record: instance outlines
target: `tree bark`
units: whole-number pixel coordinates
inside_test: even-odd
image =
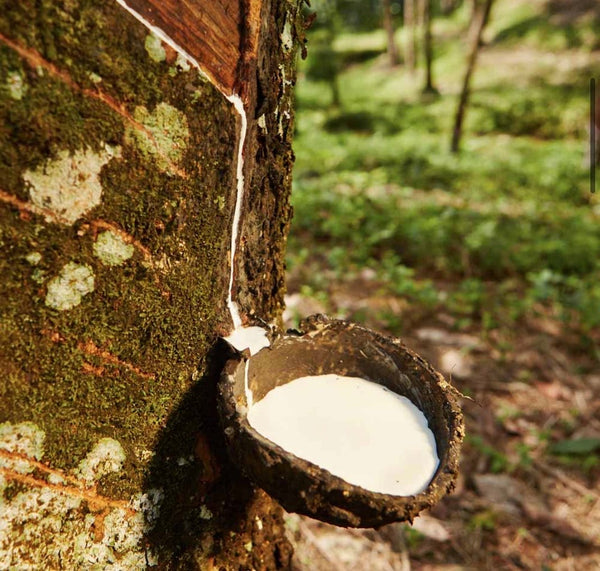
[[[480,3],[475,1],[473,10],[472,21],[470,28],[470,44],[465,73],[463,79],[462,87],[457,106],[451,140],[451,152],[455,153],[459,152],[462,135],[462,127],[467,109],[470,92],[470,84],[472,76],[474,72],[481,43],[481,39],[491,11],[493,0],[484,0]]]
[[[28,569],[139,568],[270,569],[287,567],[292,551],[284,537],[281,508],[241,476],[227,459],[216,416],[215,385],[227,351],[219,337],[233,328],[226,304],[230,271],[234,272],[233,294],[245,322],[278,320],[283,304],[285,240],[290,218],[292,106],[296,46],[302,41],[299,3],[286,0],[191,0],[183,4],[170,0],[133,0],[128,4],[87,0],[0,0],[0,361],[0,522],[0,568]],[[237,169],[242,117],[231,102],[233,94],[241,96],[249,124],[244,149],[241,221],[232,269],[230,262],[232,228],[240,178]],[[162,31],[153,33],[131,10]]]
[[[406,64],[410,72],[414,73],[416,66],[417,38],[416,30],[415,13],[416,0],[405,0],[404,5],[404,26],[406,30],[406,37],[405,54]]]
[[[387,50],[389,58],[390,67],[395,67],[399,62],[398,50],[395,39],[395,33],[391,9],[391,0],[383,0],[382,6],[383,8],[383,23],[387,38]]]

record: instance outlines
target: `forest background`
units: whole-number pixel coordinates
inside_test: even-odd
[[[345,531],[291,515],[288,523],[296,542],[296,565],[303,569],[597,569],[600,565],[600,192],[590,192],[590,80],[600,78],[600,6],[592,0],[396,1],[314,0],[310,9],[318,14],[309,34],[308,58],[300,64],[297,99],[293,201],[295,212],[288,247],[287,323],[291,326],[308,313],[322,312],[351,319],[398,336],[432,361],[469,399],[462,401],[468,422],[461,477],[457,491],[411,527],[402,523],[376,531]],[[458,145],[456,139],[456,117],[467,68],[471,67]]]

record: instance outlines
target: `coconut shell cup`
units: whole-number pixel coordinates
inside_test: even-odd
[[[457,392],[432,366],[396,339],[384,336],[356,324],[319,315],[307,319],[301,326],[302,331],[276,339],[271,346],[250,357],[248,381],[255,402],[259,401],[272,389],[303,376],[334,374],[363,378],[385,386],[390,390],[411,400],[425,415],[436,440],[439,467],[426,489],[417,495],[399,496],[373,492],[349,483],[326,470],[285,450],[258,433],[247,421],[248,407],[245,392],[246,358],[240,353],[226,363],[219,385],[219,412],[231,459],[246,476],[280,503],[287,511],[301,513],[326,522],[345,527],[376,527],[396,521],[410,521],[423,510],[431,507],[453,489],[457,478],[461,444],[464,434],[463,417],[456,398]]]

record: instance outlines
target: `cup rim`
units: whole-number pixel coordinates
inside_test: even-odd
[[[419,375],[425,391],[432,394],[432,405],[439,406],[436,417],[445,424],[444,436],[433,430],[439,449],[439,437],[447,438],[439,459],[438,469],[426,488],[421,492],[407,497],[372,491],[350,483],[309,461],[295,455],[269,440],[252,427],[247,418],[247,405],[244,392],[238,384],[244,381],[244,371],[248,358],[237,351],[226,364],[219,383],[219,412],[230,456],[238,467],[257,485],[263,489],[289,511],[301,513],[333,524],[354,527],[375,527],[395,521],[411,521],[419,512],[432,506],[453,489],[457,478],[461,444],[464,436],[464,419],[456,397],[460,394],[430,364],[396,338],[386,336],[357,324],[343,320],[333,320],[318,314],[301,323],[301,330],[275,339],[272,345],[249,358],[251,363],[256,358],[266,359],[285,346],[287,351],[293,351],[293,345],[298,342],[300,351],[327,338],[327,343],[355,341],[371,344],[395,360],[410,363],[413,375]],[[432,418],[423,410],[430,424]],[[417,386],[410,377],[412,385]]]

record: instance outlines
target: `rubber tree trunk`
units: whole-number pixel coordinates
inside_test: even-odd
[[[410,72],[414,73],[416,66],[417,38],[416,27],[416,0],[405,0],[404,5],[404,25],[406,32],[406,36],[405,55],[406,65]]]
[[[292,550],[284,538],[281,509],[243,478],[227,461],[216,418],[215,385],[226,347],[219,337],[233,328],[226,302],[231,269],[234,273],[233,296],[245,321],[274,321],[282,310],[285,240],[291,213],[289,205],[294,64],[300,26],[299,3],[286,0],[191,0],[187,2],[132,0],[129,6],[109,0],[0,0],[0,471],[0,569],[138,569],[154,565],[175,569],[273,569],[287,566]],[[248,119],[242,182],[237,171],[242,122],[232,94],[240,94]],[[230,265],[231,235],[239,183],[241,187],[241,222],[233,269]],[[152,34],[147,23],[163,30]]]
[[[462,128],[468,105],[471,79],[475,69],[481,43],[481,39],[491,11],[493,0],[484,0],[481,2],[475,2],[472,17],[472,23],[470,27],[470,44],[465,73],[463,79],[462,87],[457,106],[451,140],[450,151],[456,153],[459,152],[462,135]]]
[[[391,0],[383,0],[383,23],[387,38],[387,50],[389,58],[389,62],[391,67],[398,65],[399,61],[398,48],[395,39],[395,33],[391,8]]]
[[[423,90],[424,93],[437,93],[433,80],[433,47],[432,28],[431,0],[421,0],[421,16],[423,24],[423,46],[425,61],[425,84]]]

